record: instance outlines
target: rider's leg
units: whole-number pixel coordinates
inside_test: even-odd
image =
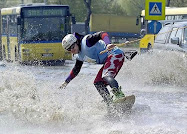
[[[104,66],[103,71],[103,80],[112,88],[112,92],[115,96],[117,100],[118,98],[122,97],[125,97],[124,93],[121,91],[121,87],[119,87],[118,83],[115,79],[115,77],[118,73],[122,66],[124,61],[124,56],[123,54],[120,54],[116,55],[109,55]]]
[[[107,76],[103,77],[103,80],[109,84],[109,86],[113,89],[111,90],[114,95],[115,95],[116,99],[123,97],[125,97],[124,93],[121,91],[121,87],[119,87],[118,82],[111,76]]]
[[[104,83],[104,82],[101,81],[99,82],[94,83],[94,85],[99,93],[107,104],[111,103],[112,101],[110,94]]]
[[[106,85],[102,78],[103,66],[99,71],[94,81],[94,85],[99,93],[107,104],[111,103],[112,100],[109,92],[107,88],[106,89]]]

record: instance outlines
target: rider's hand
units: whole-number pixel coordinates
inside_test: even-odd
[[[107,47],[108,52],[109,51],[113,49],[116,45],[114,44],[108,44]]]
[[[61,89],[65,89],[68,83],[66,82],[65,82],[58,88]]]

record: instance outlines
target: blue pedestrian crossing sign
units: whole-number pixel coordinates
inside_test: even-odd
[[[162,3],[160,2],[150,2],[149,5],[149,15],[156,15],[161,16],[162,14]]]
[[[145,19],[148,20],[165,20],[165,0],[146,0],[145,11]]]

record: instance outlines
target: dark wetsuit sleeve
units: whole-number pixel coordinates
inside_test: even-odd
[[[98,32],[96,33],[95,33],[91,35],[92,34],[88,35],[88,36],[86,40],[86,45],[89,47],[91,47],[96,44],[99,40],[103,40],[104,41],[106,45],[110,44],[110,40],[107,33],[105,32]]]
[[[69,75],[65,81],[65,82],[69,83],[72,79],[76,77],[80,71],[81,67],[82,67],[83,61],[76,60],[75,66],[74,66]]]

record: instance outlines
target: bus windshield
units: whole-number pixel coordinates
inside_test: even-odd
[[[65,18],[61,17],[31,17],[27,18],[24,18],[23,24],[23,28],[22,39],[24,41],[42,41],[61,40],[62,37],[65,36]]]

